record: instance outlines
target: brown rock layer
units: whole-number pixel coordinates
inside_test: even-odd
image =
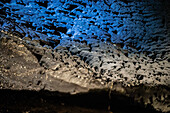
[[[131,75],[126,77],[124,75],[128,70],[123,73],[122,72],[123,76],[118,76],[121,71],[117,71],[118,75],[112,75],[117,78],[110,78],[108,72],[110,68],[109,67],[112,63],[110,58],[108,54],[99,47],[107,47],[111,45],[106,45],[100,46],[99,44],[98,50],[94,47],[91,51],[87,50],[88,46],[79,45],[77,42],[75,46],[69,47],[69,43],[65,44],[67,46],[59,46],[55,50],[44,47],[40,45],[39,41],[30,41],[28,38],[22,39],[16,36],[9,34],[4,33],[6,32],[1,32],[0,47],[0,89],[25,90],[31,90],[40,91],[42,90],[55,91],[63,93],[76,94],[88,92],[92,90],[101,90],[108,91],[105,89],[111,89],[109,95],[112,96],[116,93],[119,95],[123,95],[127,97],[133,98],[133,100],[141,104],[146,106],[150,105],[156,110],[164,112],[168,112],[170,107],[169,106],[170,102],[169,98],[168,98],[170,94],[169,89],[169,79],[165,79],[164,81],[160,82],[155,82],[154,76],[149,79],[154,81],[150,83],[144,82],[142,76],[136,76],[135,78]],[[131,56],[131,59],[125,56],[122,50],[117,47],[113,45],[112,49],[115,55],[119,53],[119,55],[115,57],[115,62],[124,62],[123,58],[127,58],[127,62],[128,61],[132,59],[135,60],[136,56]],[[103,65],[97,69],[96,68],[100,62],[94,59],[100,55],[103,61],[107,61],[107,64],[103,63]],[[131,79],[135,79],[138,81],[130,82],[125,78]],[[73,51],[72,47],[76,47],[80,52]],[[99,51],[104,51],[103,56],[101,56]],[[160,76],[161,79],[168,77],[169,76]],[[106,72],[101,72],[105,67]],[[87,57],[86,60],[82,57]],[[91,56],[87,55],[91,54]],[[114,59],[111,60],[114,61]]]

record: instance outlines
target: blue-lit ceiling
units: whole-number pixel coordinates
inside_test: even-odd
[[[46,40],[46,38],[65,40],[65,39],[78,40],[82,41],[94,37],[102,41],[110,42],[115,43],[122,43],[125,50],[129,44],[134,47],[139,51],[155,51],[153,50],[163,47],[157,46],[169,40],[166,38],[168,34],[166,31],[167,28],[166,23],[166,19],[165,2],[157,0],[146,0],[141,2],[138,0],[133,1],[131,0],[12,0],[5,4],[1,2],[1,9],[6,12],[5,16],[16,22],[20,26],[26,26],[29,32],[29,29],[29,28],[38,33],[42,32],[49,37],[45,37],[40,36],[39,38]],[[33,35],[33,39],[37,38],[33,33],[28,35]],[[2,30],[4,26],[6,25],[2,25]],[[152,46],[150,45],[155,45],[156,47]]]

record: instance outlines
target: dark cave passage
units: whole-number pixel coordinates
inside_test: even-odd
[[[93,91],[89,93],[72,95],[56,92],[43,91],[35,92],[37,91],[19,90],[21,91],[15,90],[0,90],[0,98],[1,96],[0,105],[0,112],[7,113],[5,112],[12,113],[18,113],[22,112],[23,113],[27,112],[31,113],[33,112],[37,113],[44,112],[53,113],[51,112],[59,113],[57,112],[68,113],[97,113],[109,113],[108,107],[110,104],[111,110],[114,113],[127,113],[127,111],[131,113],[160,113],[155,111],[152,107],[145,107],[139,104],[134,102],[133,99],[128,98],[124,96],[121,96],[117,94],[111,94],[111,98],[109,101],[108,95],[108,91]]]

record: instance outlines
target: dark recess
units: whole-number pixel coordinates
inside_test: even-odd
[[[1,0],[2,3],[10,3],[11,0]]]
[[[73,107],[78,106],[78,107],[90,109],[97,109],[101,110],[108,111],[107,109],[110,104],[111,108],[111,112],[112,111],[116,113],[128,113],[126,112],[133,113],[161,113],[154,110],[153,110],[151,106],[147,106],[146,108],[136,103],[130,98],[125,97],[118,94],[111,94],[111,98],[109,101],[108,91],[91,91],[88,93],[72,95],[67,94],[63,93],[46,91],[43,90],[38,92],[34,91],[22,90],[0,90],[0,98],[1,96],[0,103],[0,112],[5,112],[8,110],[9,113],[18,112],[28,111],[35,108],[35,107],[38,108],[36,112],[46,112],[44,111],[50,112],[54,111],[53,112],[61,107],[61,103],[64,104],[64,107],[68,107],[66,106]]]
[[[47,8],[48,4],[49,1],[48,0],[46,1],[40,2],[34,1],[39,5]]]

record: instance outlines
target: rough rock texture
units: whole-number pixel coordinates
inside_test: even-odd
[[[77,55],[78,56],[93,68],[97,72],[95,76],[96,78],[103,79],[106,81],[121,81],[126,85],[131,86],[142,84],[147,84],[155,86],[156,85],[170,85],[169,66],[169,62],[166,60],[158,59],[154,61],[143,53],[136,53],[128,52],[122,49],[116,45],[112,45],[95,40],[92,40],[94,41],[90,44],[90,48],[88,45],[71,41],[66,41],[64,42],[59,44],[58,47],[63,46],[61,47],[69,48],[69,51],[73,54]],[[61,51],[65,51],[61,48],[56,48],[56,50]]]
[[[94,82],[97,81],[91,78],[93,71],[89,69],[87,65],[76,56],[70,56],[69,58],[69,53],[67,54],[61,54],[54,52],[50,49],[47,49],[40,46],[41,47],[36,47],[31,44],[38,44],[38,42],[30,42],[30,45],[27,46],[23,40],[19,38],[15,37],[2,36],[0,47],[1,51],[1,75],[1,88],[24,89],[39,90],[43,89],[46,90],[64,92],[75,93],[82,92],[86,92],[90,89],[97,88],[101,88],[102,85],[100,83]]]
[[[168,0],[146,0],[142,1],[136,0],[135,1],[129,0],[102,0],[98,1],[92,0],[70,0],[64,1],[56,0],[52,0],[48,3],[47,0],[26,0],[28,1],[19,0],[17,1],[13,0],[9,3],[1,3],[1,8],[2,14],[2,18],[10,19],[10,21],[16,22],[20,26],[26,26],[21,29],[16,26],[17,31],[24,32],[32,36],[32,38],[36,38],[40,31],[44,33],[49,37],[42,37],[41,35],[37,38],[42,38],[42,39],[50,37],[53,39],[63,39],[70,38],[81,41],[86,40],[86,36],[95,35],[97,39],[109,42],[116,43],[121,43],[124,49],[133,48],[139,51],[147,51],[153,59],[156,57],[164,58],[168,58],[169,44],[170,43],[168,37],[170,36],[169,31],[169,25],[170,5]],[[3,29],[8,29],[7,23],[1,25]],[[33,29],[33,30],[37,32],[31,32],[29,28]]]
[[[94,0],[53,0],[49,1],[45,0],[14,0],[4,1],[0,1],[0,28],[1,32],[0,45],[0,85],[1,89],[17,89],[34,90],[38,91],[43,90],[56,91],[73,94],[76,94],[98,89],[99,90],[111,89],[109,94],[116,93],[129,97],[143,105],[147,106],[151,106],[158,111],[166,112],[170,111],[170,102],[169,98],[170,94],[169,90],[170,82],[170,30],[170,24],[169,20],[170,14],[170,5],[168,0],[145,0],[141,1],[137,0],[102,0],[98,1]]]
[[[1,37],[0,50],[1,48],[0,57],[1,64],[0,71],[0,75],[1,89],[30,90],[34,90],[38,91],[42,90],[57,91],[65,93],[76,94],[85,92],[89,92],[91,90],[105,90],[109,88],[112,91],[128,97],[132,97],[136,101],[147,106],[150,105],[156,109],[156,110],[165,112],[169,111],[169,85],[169,76],[159,76],[159,81],[154,77],[156,76],[141,75],[136,71],[127,77],[126,75],[130,69],[129,67],[128,69],[119,67],[119,70],[124,70],[124,72],[120,71],[116,71],[115,73],[109,71],[112,68],[110,58],[107,58],[107,53],[103,50],[101,58],[103,62],[102,67],[97,65],[101,65],[97,58],[99,57],[97,53],[91,54],[92,50],[85,49],[85,44],[84,49],[80,50],[79,54],[73,55],[73,51],[75,49],[63,46],[59,46],[55,50],[46,48],[40,45],[39,41],[32,41],[28,38],[22,39],[16,36],[8,34],[4,34],[5,32],[1,33]],[[123,54],[120,50],[113,48],[111,49],[120,54],[119,56],[115,57],[117,63],[119,64],[114,63],[113,67],[119,65],[120,62],[124,63]],[[74,45],[71,47],[76,47],[77,50],[81,46],[77,44],[76,46]],[[94,56],[97,57],[95,61],[93,59]],[[134,65],[132,61],[129,63]],[[88,60],[91,58],[92,56],[92,60]],[[110,56],[117,54],[115,53]],[[107,62],[105,65],[105,60]],[[111,78],[111,73],[113,74]],[[112,92],[109,93],[112,95]],[[74,54],[76,54],[75,50]],[[139,75],[141,76],[134,76]]]

